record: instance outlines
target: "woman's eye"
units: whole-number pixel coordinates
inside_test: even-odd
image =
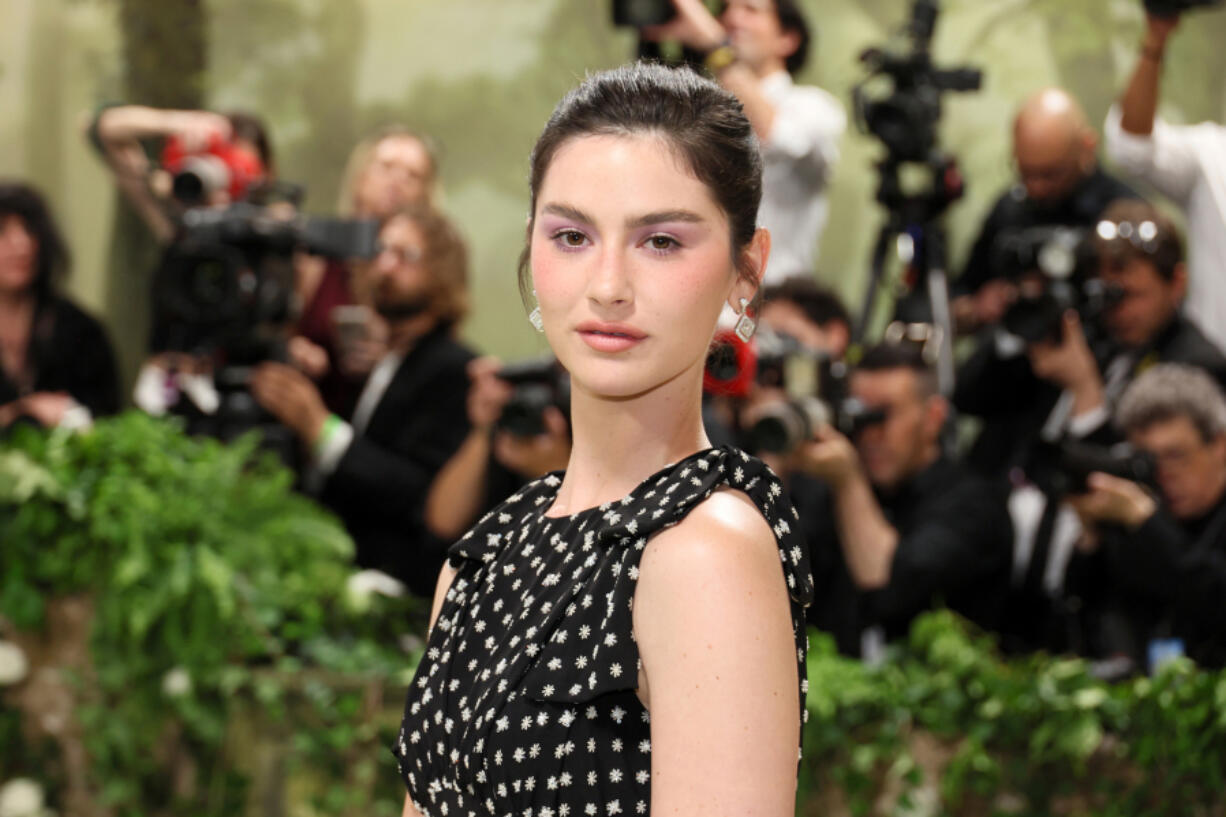
[[[660,251],[665,251],[673,249],[680,246],[676,239],[665,235],[655,235],[650,237],[647,242],[650,249]]]
[[[574,230],[564,230],[555,234],[554,238],[562,243],[564,247],[577,248],[583,246],[586,240],[586,236],[581,232]]]

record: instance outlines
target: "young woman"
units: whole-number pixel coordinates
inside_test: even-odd
[[[83,424],[93,417],[116,413],[119,408],[118,376],[113,350],[101,324],[59,293],[59,280],[69,271],[70,255],[45,200],[37,190],[21,182],[0,182],[0,432],[21,418],[49,427]]]
[[[394,747],[408,791],[405,815],[529,814],[539,817],[633,814],[702,815],[791,815],[793,808],[804,693],[804,607],[813,586],[792,510],[774,476],[761,463],[732,448],[710,448],[700,417],[701,380],[707,349],[725,303],[746,317],[769,252],[769,235],[754,225],[761,191],[761,160],[751,128],[734,97],[691,72],[641,64],[592,76],[559,104],[533,151],[526,265],[537,305],[532,316],[571,375],[573,448],[567,471],[533,482],[490,513],[455,545],[439,579],[427,651],[409,691],[402,729]]]

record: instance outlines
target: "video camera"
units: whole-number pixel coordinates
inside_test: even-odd
[[[252,151],[219,136],[213,136],[203,150],[189,151],[181,138],[175,137],[168,138],[161,154],[161,167],[172,174],[172,197],[187,208],[208,204],[214,194],[224,189],[232,202],[242,199],[250,188],[264,178],[266,170],[260,157]]]
[[[1149,453],[1138,451],[1127,443],[1121,443],[1110,447],[1069,439],[1056,442],[1041,441],[1032,448],[1025,470],[1030,479],[1047,495],[1057,497],[1087,493],[1087,480],[1091,473],[1100,472],[1151,487],[1156,486],[1156,462]]]
[[[1041,226],[1022,229],[1002,231],[993,244],[991,254],[993,273],[1016,284],[1019,295],[1002,318],[1002,325],[1006,331],[1028,343],[1044,341],[1060,343],[1063,332],[1063,316],[1069,308],[1077,311],[1088,331],[1097,331],[1100,316],[1121,297],[1118,288],[1107,284],[1097,274],[1097,258],[1087,230],[1062,226]]]
[[[981,71],[967,67],[940,70],[932,64],[930,48],[939,9],[936,0],[915,0],[910,21],[903,30],[911,39],[910,50],[902,53],[876,48],[866,49],[859,59],[870,71],[869,76],[853,87],[854,111],[860,128],[878,138],[886,147],[890,158],[896,161],[929,162],[936,150],[938,122],[941,116],[941,93],[979,90],[982,79]],[[869,82],[880,75],[892,80],[892,92],[886,97],[872,98],[867,91]]]
[[[220,357],[223,364],[249,363],[281,358],[286,326],[292,321],[294,289],[293,253],[298,250],[330,258],[370,258],[377,250],[378,223],[366,220],[351,221],[305,216],[283,217],[269,208],[242,201],[223,209],[192,208],[182,214],[180,238],[167,250],[154,277],[155,351],[171,350]]]
[[[495,427],[519,437],[531,437],[546,432],[544,417],[546,409],[552,406],[566,414],[569,408],[570,396],[570,380],[568,374],[552,356],[505,365],[498,371],[497,377],[513,385],[512,395],[504,407]]]

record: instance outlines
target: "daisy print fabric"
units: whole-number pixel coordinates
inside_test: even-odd
[[[642,554],[650,535],[676,523],[718,487],[740,490],[750,497],[774,530],[790,599],[798,665],[799,705],[804,713],[806,635],[803,608],[813,598],[812,576],[794,512],[777,478],[763,463],[730,446],[703,450],[654,474],[620,500],[564,517],[546,518],[562,479],[555,473],[531,483],[488,514],[448,551],[456,571],[407,697],[404,719],[393,750],[413,804],[426,816],[603,817],[647,813],[650,802],[651,743],[649,714],[635,694],[640,663],[632,631],[633,598]]]

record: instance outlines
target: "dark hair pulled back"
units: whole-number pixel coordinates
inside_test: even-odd
[[[571,139],[587,136],[659,136],[677,153],[697,179],[705,184],[729,220],[733,258],[740,270],[741,254],[754,237],[762,188],[762,162],[757,140],[736,96],[687,68],[670,68],[657,64],[641,62],[592,75],[562,99],[548,121],[531,154],[528,241],[519,263],[519,288],[526,304],[531,292],[529,250],[538,194],[546,172],[559,149]]]

